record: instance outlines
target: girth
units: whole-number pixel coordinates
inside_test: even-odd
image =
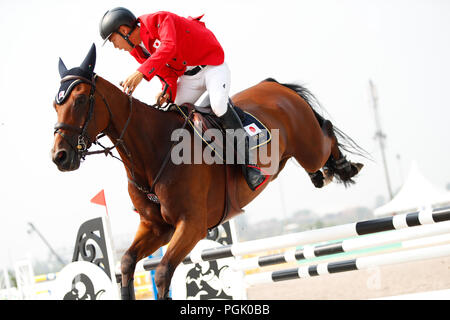
[[[195,109],[195,106],[191,104],[184,104],[180,106],[172,104],[169,109],[180,113],[190,125],[195,134],[199,135],[207,147],[217,151],[216,147],[221,149],[225,146],[222,144],[213,143],[205,133],[205,129],[214,128],[224,131],[215,116],[204,114]],[[211,230],[237,215],[239,213],[243,212],[238,203],[237,186],[237,178],[236,169],[240,172],[240,168],[235,166],[231,166],[224,164],[224,175],[225,179],[224,194],[225,199],[224,208],[220,221],[214,226],[208,229]]]

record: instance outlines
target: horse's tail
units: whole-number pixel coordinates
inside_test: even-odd
[[[297,84],[288,84],[280,83],[272,78],[268,78],[263,81],[276,82],[296,92],[311,108],[314,113],[317,120],[322,128],[328,123],[331,124],[325,117],[318,112],[318,110],[325,111],[315,96],[306,88]],[[331,134],[335,136],[337,141],[337,147],[349,153],[363,157],[367,159],[371,159],[370,154],[360,146],[351,138],[337,127],[333,125],[331,127]],[[326,165],[332,175],[338,170],[336,162],[330,158]],[[350,177],[348,178],[337,175],[336,176],[339,182],[343,182],[346,186],[349,183],[355,183]]]

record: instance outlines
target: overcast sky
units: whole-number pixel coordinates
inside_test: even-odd
[[[2,32],[2,49],[0,53],[0,82],[1,97],[0,120],[1,153],[0,162],[0,266],[27,256],[47,253],[37,237],[26,233],[28,220],[33,222],[55,247],[73,245],[78,227],[83,221],[95,217],[99,208],[88,201],[104,188],[114,235],[135,231],[139,218],[131,209],[125,172],[120,162],[103,156],[88,158],[77,172],[61,173],[51,161],[50,150],[53,145],[53,126],[57,118],[51,104],[59,85],[58,58],[62,57],[68,69],[79,65],[93,42],[97,45],[96,73],[117,85],[137,69],[138,63],[127,53],[113,49],[111,43],[102,48],[98,28],[99,20],[108,9],[118,6],[126,6],[138,16],[160,10],[167,10],[186,17],[205,14],[203,21],[214,32],[224,48],[226,59],[232,71],[231,95],[272,76],[281,82],[296,82],[304,85],[311,90],[326,109],[331,121],[372,154],[373,162],[348,156],[365,164],[356,184],[348,189],[334,184],[319,190],[314,188],[304,170],[294,162],[289,162],[281,175],[245,211],[250,221],[290,215],[298,210],[307,209],[323,214],[360,206],[374,208],[377,196],[388,197],[379,148],[374,136],[376,130],[368,83],[371,78],[378,90],[380,116],[387,139],[386,150],[393,188],[397,189],[407,174],[412,161],[417,161],[420,170],[437,188],[444,189],[450,181],[449,157],[450,79],[450,2],[445,0],[387,1],[301,1],[197,1],[0,1],[0,25]],[[143,81],[133,96],[152,104],[161,84],[156,79],[149,83]]]

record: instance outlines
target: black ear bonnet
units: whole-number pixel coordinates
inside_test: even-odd
[[[95,76],[93,71],[95,67],[96,57],[96,51],[95,44],[92,44],[91,48],[88,53],[81,65],[77,67],[68,70],[60,57],[59,62],[59,66],[58,66],[61,79],[71,75],[83,77],[90,80]],[[56,104],[61,104],[69,97],[71,92],[75,86],[84,81],[80,79],[71,79],[73,80],[62,81],[55,98]]]

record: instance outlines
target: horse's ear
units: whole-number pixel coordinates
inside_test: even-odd
[[[59,73],[61,77],[62,78],[67,71],[67,69],[61,58],[59,58],[59,66],[58,64]]]
[[[96,57],[96,48],[94,43],[93,43],[87,55],[84,60],[80,66],[81,69],[92,73],[95,67]]]

